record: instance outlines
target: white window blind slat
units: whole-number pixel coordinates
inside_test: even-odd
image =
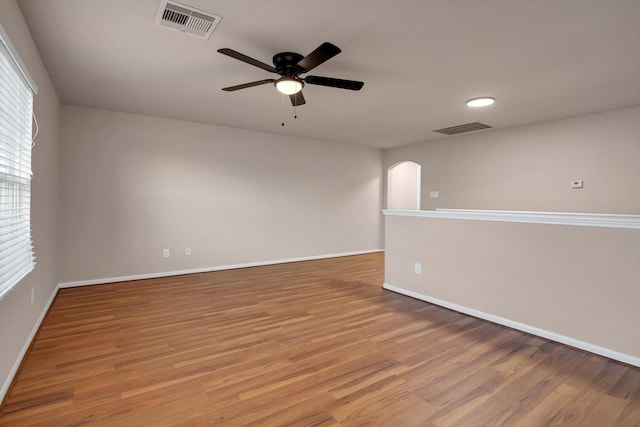
[[[0,298],[34,268],[35,262],[31,237],[30,209],[32,126],[33,109],[33,93],[30,79],[1,26],[0,27]]]
[[[3,260],[0,266],[7,276],[10,276],[17,271],[21,269],[25,266],[28,266],[29,264],[23,262],[24,257],[18,255],[20,251],[23,251],[24,253],[31,252],[31,245],[23,242],[19,242],[9,248],[14,250],[11,251],[17,255]]]

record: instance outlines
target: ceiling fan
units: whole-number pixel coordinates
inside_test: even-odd
[[[302,91],[305,83],[309,84],[333,87],[343,89],[360,90],[365,82],[310,75],[302,78],[300,75],[308,72],[340,53],[341,49],[329,42],[325,42],[305,57],[297,53],[289,52],[281,52],[273,56],[273,66],[267,64],[228,48],[219,49],[218,52],[270,72],[279,74],[281,77],[277,79],[266,79],[223,88],[224,91],[234,91],[269,83],[273,83],[279,92],[289,96],[293,106],[304,105],[305,101]]]

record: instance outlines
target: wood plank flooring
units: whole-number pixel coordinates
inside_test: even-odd
[[[366,255],[60,290],[7,398],[0,417],[0,426],[198,426],[536,426],[640,426],[640,370],[381,289],[383,278],[383,254]]]

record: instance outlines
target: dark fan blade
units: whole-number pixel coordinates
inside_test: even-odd
[[[297,92],[297,93],[289,95],[292,105],[295,106],[303,105],[306,103],[303,95],[302,91]]]
[[[328,42],[325,42],[308,55],[297,63],[297,66],[301,68],[306,72],[310,71],[314,68],[340,53],[341,49],[334,45]]]
[[[364,83],[359,81],[347,80],[332,78],[317,76],[307,76],[304,80],[306,83],[325,86],[334,87],[344,89],[355,90],[359,90],[363,87]]]
[[[275,73],[277,72],[274,67],[252,58],[231,49],[226,48],[218,49],[218,52],[239,60],[262,69]]]
[[[233,91],[246,88],[252,87],[269,83],[272,83],[276,80],[272,79],[267,79],[263,80],[247,83],[234,86],[228,87],[221,89],[224,91]]]

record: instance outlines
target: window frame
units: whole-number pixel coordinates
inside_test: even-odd
[[[32,124],[34,119],[33,102],[38,89],[36,85],[4,29],[0,23],[0,59],[2,67],[0,71],[0,133],[0,300],[12,290],[28,274],[35,268],[35,258],[32,245],[31,218],[31,194]]]

